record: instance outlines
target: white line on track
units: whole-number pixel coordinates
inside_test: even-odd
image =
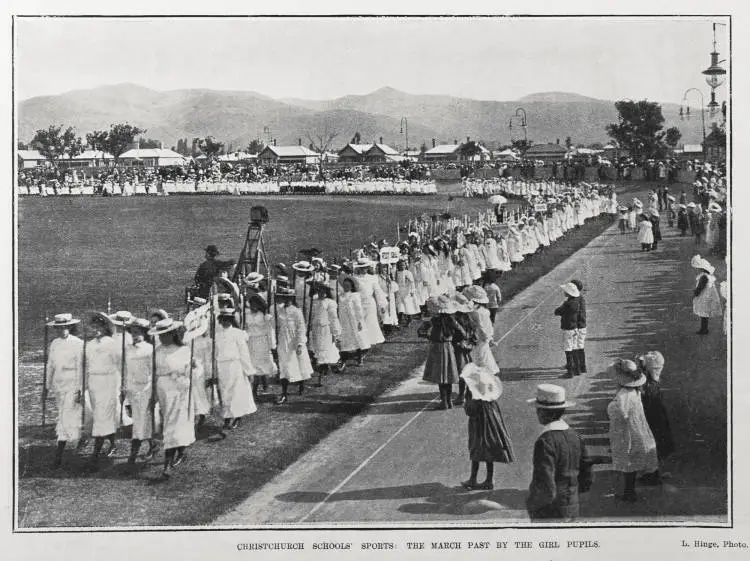
[[[364,460],[345,478],[320,501],[305,515],[299,519],[297,523],[302,523],[306,521],[328,502],[328,500],[336,494],[372,460],[383,450],[400,434],[408,427],[425,411],[437,400],[437,396],[429,402],[394,433],[369,456]],[[558,290],[557,285],[548,291],[541,299],[536,306],[514,324],[501,338],[496,340],[498,343],[502,341],[522,323],[528,318],[554,293]],[[610,236],[598,249],[604,249],[616,236]],[[576,274],[581,271],[582,265],[575,269],[571,276]],[[612,228],[605,230],[600,236]]]

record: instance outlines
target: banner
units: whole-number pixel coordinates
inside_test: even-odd
[[[380,249],[380,264],[394,264],[398,262],[400,258],[401,253],[399,248],[391,247],[384,247]]]
[[[546,212],[547,210],[547,204],[545,203],[538,203],[534,205],[534,211],[537,212]]]
[[[208,331],[210,324],[211,309],[208,303],[189,311],[184,320],[185,334],[183,340],[187,342],[202,335]]]

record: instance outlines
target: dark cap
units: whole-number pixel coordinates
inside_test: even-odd
[[[205,252],[213,256],[217,256],[221,254],[220,253],[217,247],[218,246],[211,244],[213,245],[209,245],[205,248]]]

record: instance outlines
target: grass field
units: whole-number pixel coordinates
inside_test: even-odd
[[[42,369],[40,357],[43,313],[103,308],[110,294],[114,309],[129,309],[137,313],[157,304],[173,311],[181,307],[182,289],[189,282],[207,243],[216,243],[229,256],[235,257],[241,248],[249,207],[259,203],[268,207],[271,218],[268,235],[272,260],[289,260],[298,248],[314,246],[334,255],[373,236],[394,239],[397,221],[403,222],[417,214],[449,210],[455,214],[487,208],[479,200],[453,199],[441,195],[427,198],[370,198],[298,197],[241,199],[230,197],[149,198],[23,199],[19,205],[19,336],[26,359],[19,372],[19,476],[19,522],[22,527],[57,526],[148,526],[205,524],[254,492],[336,427],[363,410],[374,397],[397,383],[424,360],[425,343],[416,337],[415,328],[400,331],[368,356],[366,365],[326,379],[323,388],[310,388],[303,397],[293,396],[287,407],[277,408],[268,397],[242,427],[221,443],[210,442],[215,426],[206,427],[189,453],[190,459],[173,480],[156,485],[162,457],[144,465],[136,477],[123,471],[127,443],[120,441],[120,454],[95,476],[80,475],[86,457],[70,454],[62,471],[52,471],[54,428],[40,429],[38,395]],[[570,232],[542,255],[535,256],[503,278],[504,302],[543,275],[610,225],[608,217],[588,221],[585,226]],[[618,193],[632,189],[628,186],[618,186]]]

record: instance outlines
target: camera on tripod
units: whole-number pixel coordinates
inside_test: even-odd
[[[269,222],[269,218],[267,209],[263,206],[255,206],[250,208],[250,221],[251,225],[256,226],[260,226]]]

